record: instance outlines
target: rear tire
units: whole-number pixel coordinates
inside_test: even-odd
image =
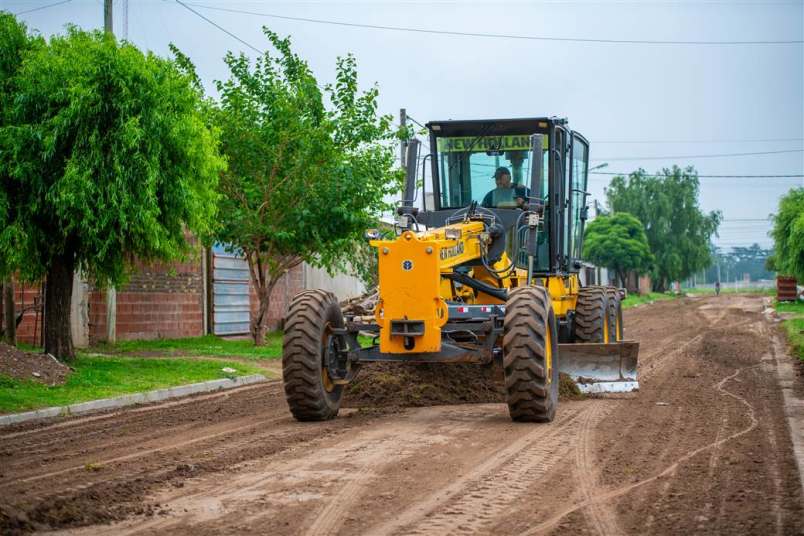
[[[504,320],[503,349],[503,361],[507,402],[512,420],[526,422],[550,422],[554,418],[558,402],[559,375],[558,370],[558,341],[556,321],[549,295],[543,287],[518,287],[509,292]]]
[[[332,419],[338,415],[344,385],[335,385],[329,378],[325,363],[326,352],[332,343],[332,334],[328,331],[330,327],[344,328],[344,318],[334,294],[320,290],[312,290],[300,293],[292,300],[286,317],[283,345],[283,380],[287,403],[292,414],[298,421],[320,421]]]
[[[609,337],[611,342],[623,341],[623,322],[622,307],[619,290],[615,287],[606,287],[608,302]]]
[[[575,316],[575,338],[577,342],[594,343],[609,343],[609,308],[607,291],[605,287],[591,286],[581,288],[578,295]]]

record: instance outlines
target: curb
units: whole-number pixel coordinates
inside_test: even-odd
[[[267,377],[260,374],[256,374],[241,377],[221,379],[155,390],[147,392],[135,393],[112,398],[96,400],[58,407],[51,407],[23,413],[0,415],[0,427],[28,421],[63,416],[75,415],[145,403],[157,402],[173,398],[177,398],[199,393],[229,389],[266,381]]]
[[[777,334],[772,339],[773,345],[772,352],[776,367],[777,381],[783,396],[783,409],[789,429],[793,452],[798,469],[801,486],[804,491],[804,399],[797,397],[795,387],[798,381],[796,370],[794,364],[798,358],[788,354],[781,337]]]

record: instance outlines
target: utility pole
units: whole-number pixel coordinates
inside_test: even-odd
[[[113,0],[104,0],[104,31],[107,33],[113,34]]]
[[[128,16],[129,4],[128,0],[121,0],[121,5],[122,9],[121,20],[122,33],[121,36],[123,40],[128,40]]]
[[[400,141],[400,164],[402,168],[406,168],[406,153],[408,144],[406,139]],[[400,124],[401,128],[405,128],[407,121],[406,109],[401,107],[400,112]]]
[[[111,284],[106,292],[106,342],[112,344],[116,343],[116,288]],[[114,35],[113,26],[113,0],[104,0],[104,31],[109,34]]]

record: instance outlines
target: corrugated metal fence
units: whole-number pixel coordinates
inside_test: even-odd
[[[249,334],[250,303],[249,294],[249,273],[247,261],[240,255],[226,252],[224,245],[216,244],[212,250],[212,261],[213,271],[212,275],[213,305],[213,333],[217,335]]]

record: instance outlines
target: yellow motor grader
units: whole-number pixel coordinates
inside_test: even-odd
[[[369,243],[377,249],[379,274],[378,299],[372,315],[344,315],[334,294],[320,290],[303,291],[292,300],[285,321],[283,356],[284,390],[292,414],[300,421],[326,420],[336,417],[344,389],[365,362],[452,363],[502,364],[509,412],[514,421],[550,422],[554,417],[558,401],[559,371],[568,373],[584,392],[624,392],[638,389],[637,374],[638,342],[624,341],[620,288],[587,284],[581,281],[583,232],[588,210],[586,205],[589,144],[582,135],[569,129],[566,119],[552,118],[428,122],[430,154],[422,158],[422,168],[430,159],[434,207],[414,207],[416,194],[419,140],[408,142],[406,188],[392,239],[381,239],[379,232],[368,230]],[[371,335],[375,344],[361,348],[357,335]]]

